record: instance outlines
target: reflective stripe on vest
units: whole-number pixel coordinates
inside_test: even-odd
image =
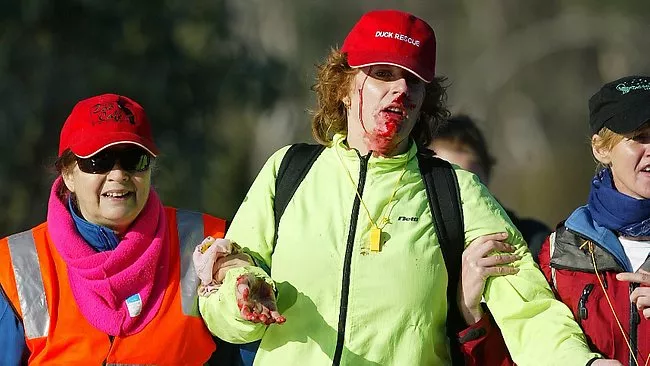
[[[8,237],[8,243],[16,284],[25,332],[27,339],[39,338],[48,336],[50,319],[40,266],[33,235],[31,230]],[[177,227],[179,240],[180,260],[180,279],[181,301],[183,313],[188,316],[199,316],[197,291],[199,280],[193,265],[192,256],[195,246],[201,243],[204,237],[204,227],[202,213],[181,210],[177,210]]]
[[[31,230],[20,233],[8,237],[8,245],[13,268],[26,337],[28,339],[43,337],[48,335],[50,320],[38,256],[33,235]]]
[[[180,252],[180,279],[182,310],[185,315],[199,317],[197,288],[199,284],[199,279],[194,267],[192,256],[195,247],[201,243],[204,238],[204,226],[202,213],[183,210],[178,210],[176,215]]]

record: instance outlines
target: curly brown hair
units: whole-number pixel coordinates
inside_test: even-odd
[[[346,107],[343,101],[349,94],[353,79],[358,70],[350,67],[347,61],[347,56],[337,48],[332,48],[324,63],[317,66],[316,84],[311,87],[317,96],[317,109],[312,112],[312,134],[316,141],[326,146],[331,143],[333,135],[337,133],[347,134],[347,120]],[[420,147],[428,146],[437,127],[451,115],[446,107],[447,93],[446,77],[436,77],[431,83],[425,84],[425,96],[418,119],[410,135]]]

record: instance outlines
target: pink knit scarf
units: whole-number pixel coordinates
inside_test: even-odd
[[[63,180],[59,177],[54,183],[50,195],[47,218],[49,232],[56,248],[67,266],[69,281],[73,295],[82,314],[94,327],[110,335],[117,336],[131,335],[140,331],[153,319],[161,305],[168,279],[170,243],[166,217],[163,206],[154,190],[151,190],[145,206],[119,243],[116,249],[97,253],[78,232],[66,204],[57,197],[56,193]],[[135,306],[140,311],[134,311],[133,303],[130,314],[125,300],[133,295],[139,295],[142,307]]]

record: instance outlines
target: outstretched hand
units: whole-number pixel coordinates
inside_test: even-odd
[[[628,272],[624,273],[620,273],[616,275],[617,280],[641,284],[641,287],[637,287],[630,295],[630,301],[636,304],[637,309],[642,312],[645,319],[650,319],[650,286],[650,273],[640,269],[636,272],[632,273]]]
[[[245,274],[237,277],[237,287],[236,291],[237,301],[241,316],[245,319],[255,323],[263,323],[267,325],[274,323],[281,324],[286,321],[285,317],[280,314],[277,310],[275,295],[272,286],[262,279],[250,274]]]
[[[519,269],[511,266],[506,266],[522,257],[514,254],[506,254],[490,255],[494,252],[501,252],[512,253],[515,248],[503,241],[508,237],[507,233],[499,233],[489,235],[482,236],[474,240],[464,251],[462,255],[462,271],[458,294],[458,305],[467,324],[473,324],[479,321],[483,315],[483,311],[480,304],[485,284],[488,278],[492,276],[501,276],[518,273]]]

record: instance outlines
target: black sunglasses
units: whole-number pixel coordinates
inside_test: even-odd
[[[88,158],[81,158],[77,157],[77,163],[81,171],[85,173],[96,174],[104,174],[112,170],[118,160],[120,165],[123,170],[133,172],[142,172],[148,170],[152,161],[152,157],[148,152],[141,148],[137,147],[123,149],[109,149],[103,150]]]

